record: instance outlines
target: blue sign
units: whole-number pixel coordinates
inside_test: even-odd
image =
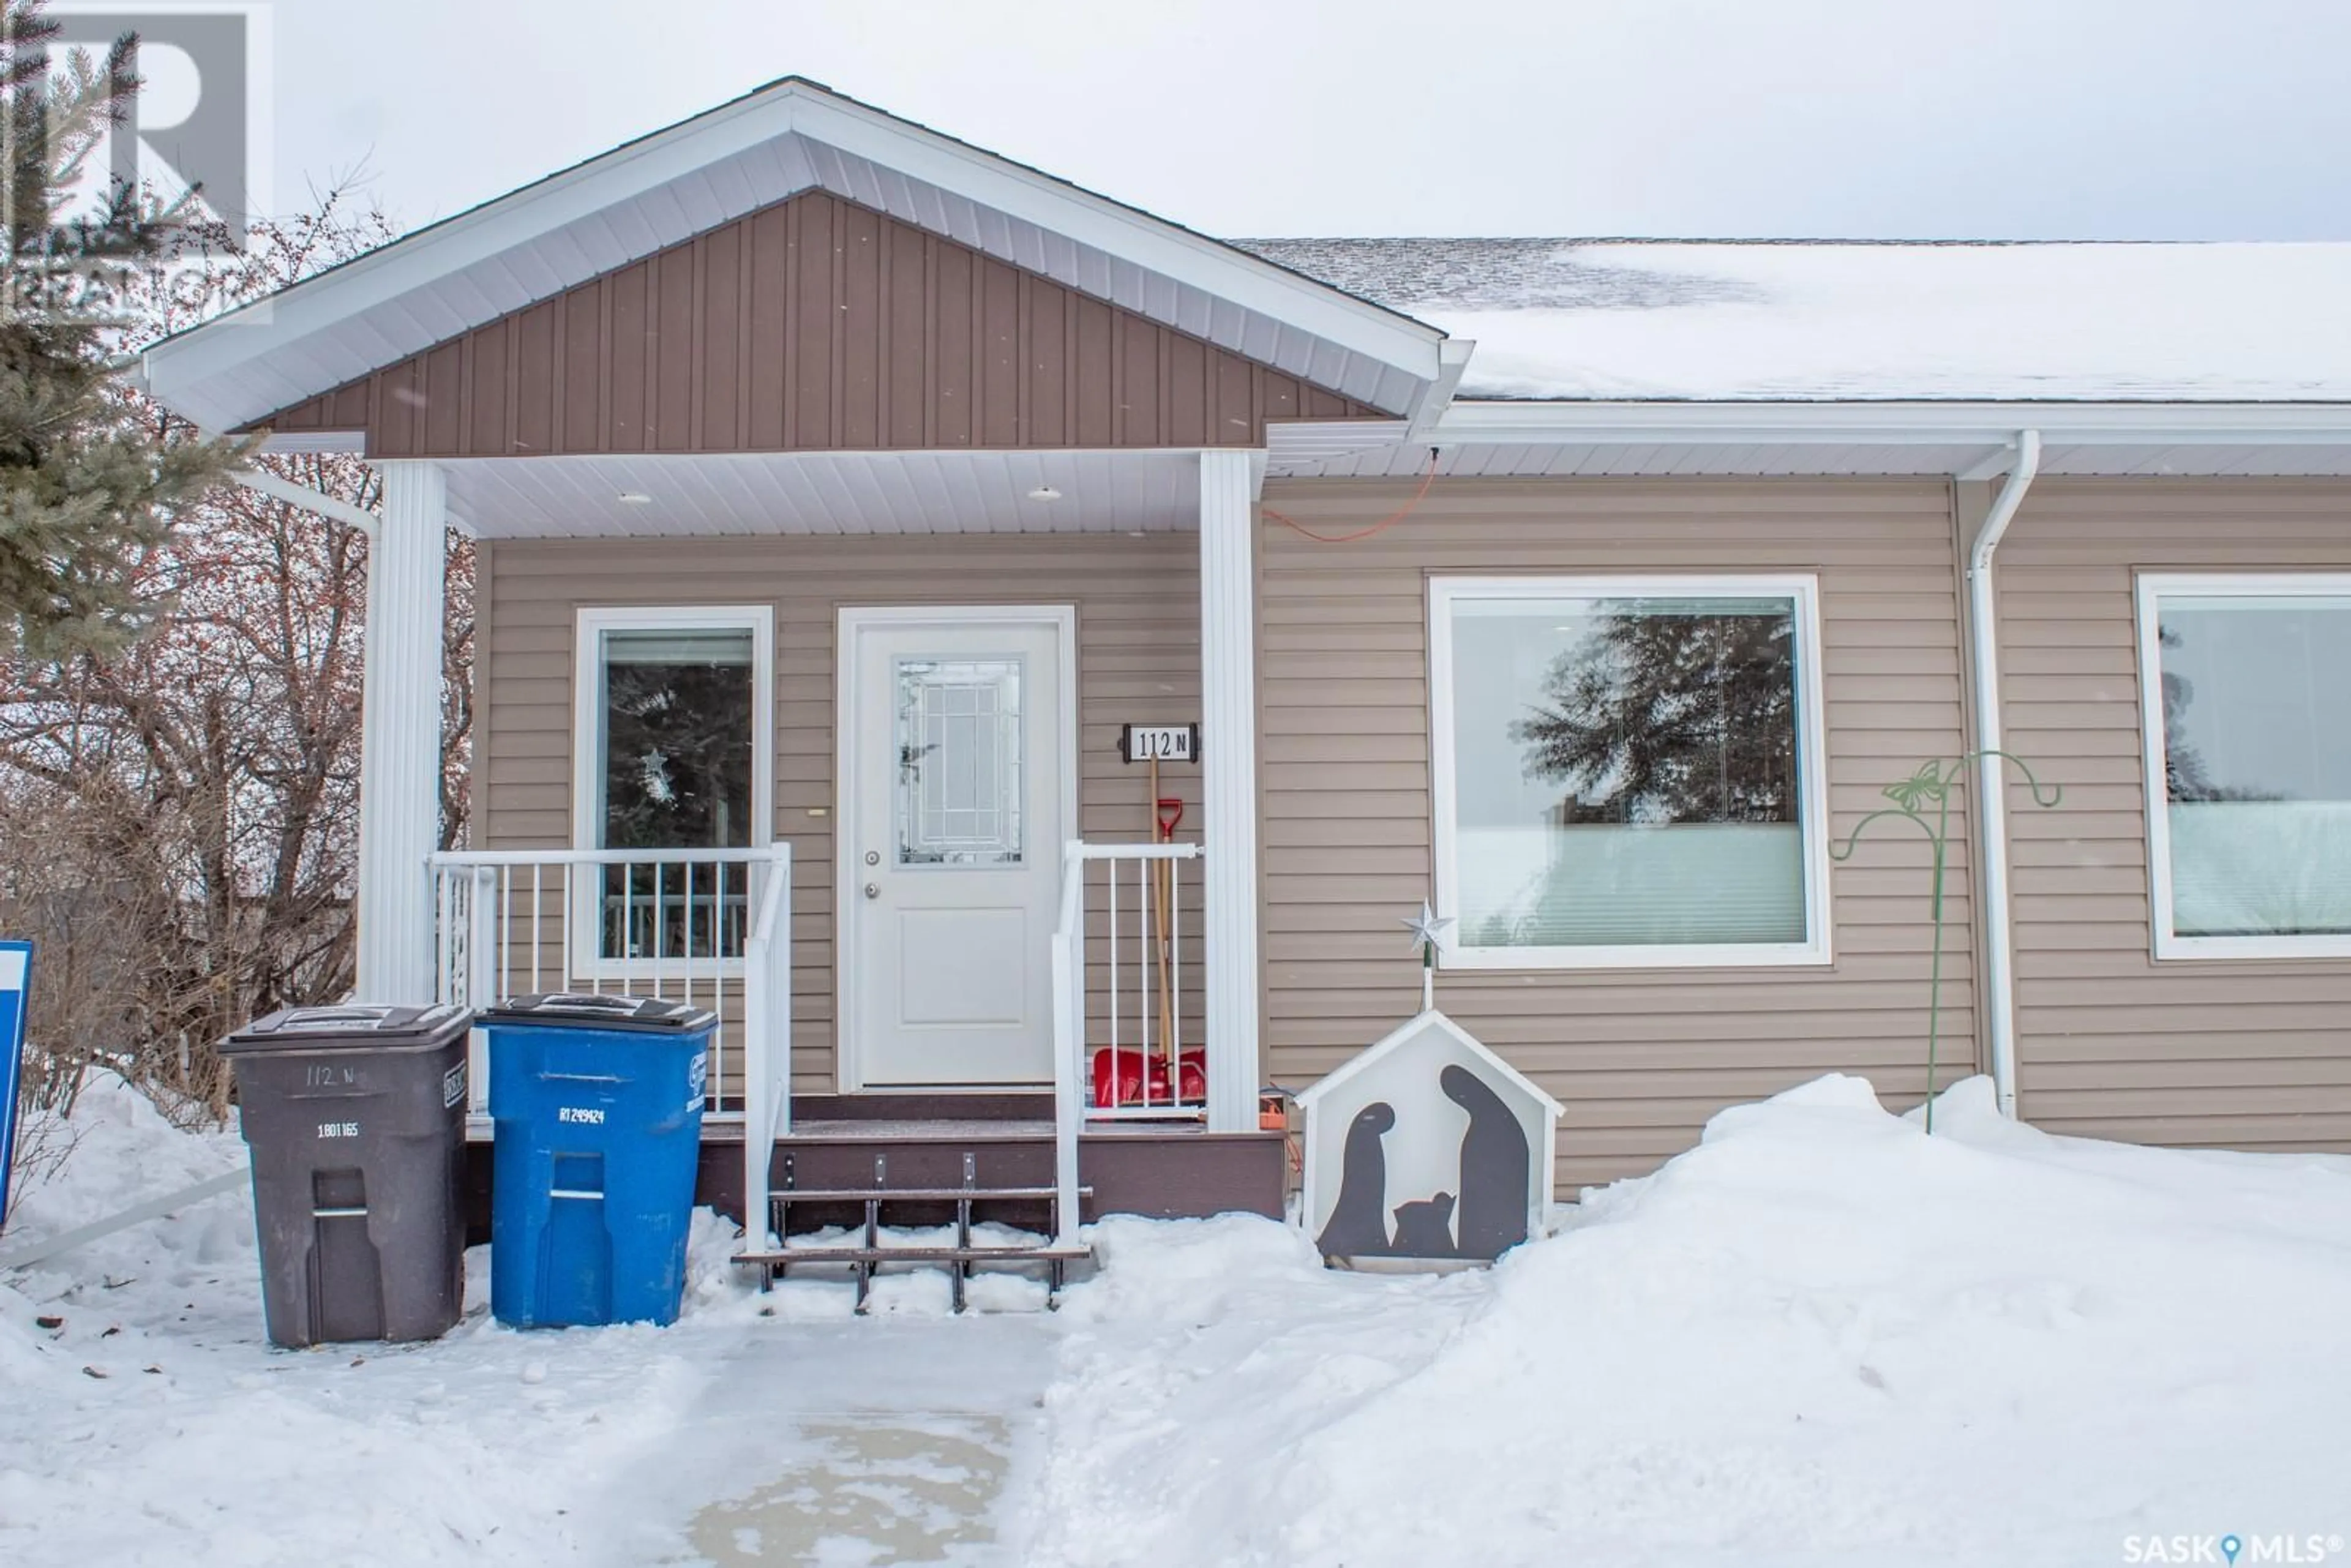
[[[10,1176],[14,1160],[19,1082],[26,1025],[32,943],[20,940],[0,940],[0,1228],[5,1228],[9,1207]]]

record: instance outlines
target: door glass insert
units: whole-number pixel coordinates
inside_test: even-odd
[[[1025,744],[1022,702],[1025,661],[1020,658],[901,658],[894,662],[895,740],[898,761],[894,811],[896,863],[902,866],[1004,866],[1022,863]]]

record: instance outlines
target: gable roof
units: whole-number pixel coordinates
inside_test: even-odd
[[[206,428],[230,429],[344,385],[381,367],[805,190],[824,189],[1266,365],[1392,413],[1412,413],[1439,378],[1441,331],[1270,261],[797,78],[788,78],[504,195],[152,347],[142,358],[146,386],[160,401]]]
[[[1459,393],[1464,399],[1767,401],[1934,400],[2219,402],[2351,401],[2351,244],[1678,242],[1534,238],[1324,238],[1236,241],[1256,253],[1478,341]]]
[[[1489,1067],[1495,1074],[1543,1108],[1553,1118],[1564,1113],[1561,1103],[1437,1009],[1428,1008],[1418,1013],[1295,1096],[1301,1108],[1317,1103],[1376,1062],[1433,1030],[1452,1040]]]
[[[1261,445],[1271,421],[1382,419],[1378,411],[822,190],[807,191],[482,325],[335,390],[255,421],[280,445],[360,446],[371,458],[491,458],[567,455],[1178,448]]]

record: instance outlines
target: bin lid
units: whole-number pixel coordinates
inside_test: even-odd
[[[345,1004],[288,1008],[265,1016],[220,1042],[224,1054],[275,1050],[398,1049],[437,1044],[471,1028],[473,1019],[466,1009],[453,1005],[423,1007],[402,1005]]]
[[[716,1013],[679,1000],[600,994],[550,993],[516,996],[483,1012],[480,1021],[486,1025],[524,1023],[666,1033],[682,1033],[710,1030],[716,1024]]]

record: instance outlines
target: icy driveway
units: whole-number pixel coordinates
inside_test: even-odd
[[[516,1333],[488,1322],[485,1252],[470,1255],[467,1319],[435,1344],[273,1351],[263,1343],[250,1208],[234,1194],[96,1243],[32,1270],[0,1277],[0,1563],[25,1568],[89,1564],[403,1565],[456,1560],[486,1564],[990,1563],[1000,1494],[1027,1468],[1061,1331],[1034,1281],[997,1276],[973,1281],[976,1313],[951,1318],[944,1274],[905,1274],[876,1282],[874,1318],[852,1320],[847,1283],[795,1279],[762,1296],[727,1269],[732,1228],[700,1216],[686,1316],[675,1326]],[[59,1231],[235,1166],[243,1153],[231,1135],[179,1134],[120,1088],[85,1098],[81,1144],[63,1181],[34,1193],[11,1239]]]
[[[1058,1336],[1050,1324],[1026,1315],[925,1322],[805,1325],[751,1336],[719,1365],[717,1384],[689,1421],[695,1473],[730,1479],[726,1500],[702,1508],[687,1524],[690,1551],[674,1561],[720,1563],[987,1563],[1009,1560],[993,1545],[1007,1480],[1034,1465],[1040,1399],[1051,1375]]]

